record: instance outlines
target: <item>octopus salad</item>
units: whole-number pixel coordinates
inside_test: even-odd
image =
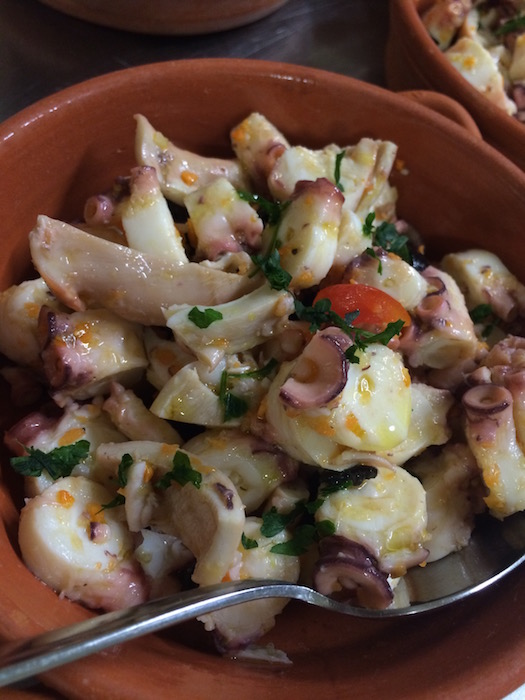
[[[525,2],[521,0],[431,0],[422,13],[422,20],[430,35],[450,62],[468,82],[494,104],[521,122],[525,122]]]
[[[410,604],[404,574],[467,546],[479,512],[501,519],[525,508],[525,288],[495,255],[482,249],[450,253],[438,261],[428,260],[418,232],[396,214],[397,193],[390,176],[400,166],[395,143],[364,137],[354,144],[331,144],[316,150],[293,144],[264,115],[252,113],[231,130],[232,158],[220,160],[184,151],[140,114],[136,116],[136,167],[87,200],[82,218],[72,224],[40,215],[28,238],[36,276],[4,291],[0,297],[0,350],[6,359],[0,372],[24,416],[8,429],[3,440],[12,454],[11,465],[24,479],[25,499],[19,522],[19,550],[30,572],[61,595],[97,610],[113,610],[185,588],[256,577],[306,582],[325,594],[375,609]],[[201,616],[223,654],[240,654],[273,627],[287,600],[267,598]]]

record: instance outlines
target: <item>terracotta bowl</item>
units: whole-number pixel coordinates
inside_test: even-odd
[[[463,105],[475,119],[485,139],[518,165],[521,169],[525,170],[525,125],[507,114],[488,100],[465,80],[445,57],[429,35],[420,18],[420,11],[428,4],[428,0],[390,0],[390,25],[387,45],[385,72],[388,86],[394,90],[404,90],[414,88],[430,89],[449,95]]]
[[[112,0],[41,0],[44,4],[77,18],[108,27],[142,33],[178,35],[188,35],[220,31],[241,26],[265,17],[285,4],[285,0]]]
[[[273,63],[222,59],[164,63],[139,67],[93,79],[47,98],[0,125],[0,209],[2,213],[2,254],[0,258],[0,284],[4,288],[31,274],[27,237],[38,213],[69,219],[81,213],[85,197],[103,190],[133,165],[134,113],[142,111],[156,127],[185,147],[206,155],[229,156],[229,129],[254,109],[264,113],[294,142],[318,148],[332,141],[346,145],[365,135],[396,141],[404,168],[394,179],[399,189],[399,213],[423,232],[431,255],[471,245],[489,247],[524,279],[525,239],[525,174],[481,140],[462,109],[446,98],[430,98],[447,117],[422,104],[420,92],[413,100],[349,78],[312,69]],[[525,579],[513,573],[491,590],[442,611],[395,621],[353,620],[291,602],[266,640],[287,653],[292,665],[250,664],[218,657],[200,624],[193,623],[113,649],[46,674],[42,683],[68,698],[111,700],[177,697],[181,700],[299,698],[379,698],[424,700],[438,697],[490,699],[501,697],[525,682],[525,636],[525,607],[517,602],[525,597]],[[17,522],[23,494],[3,454],[0,490],[0,633],[4,639],[22,638],[92,616],[92,612],[59,597],[30,574],[18,557]],[[0,393],[0,418],[3,429],[16,419],[5,390]]]

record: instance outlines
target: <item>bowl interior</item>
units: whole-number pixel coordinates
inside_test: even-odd
[[[252,111],[262,112],[282,130],[291,142],[319,148],[333,141],[346,146],[365,135],[397,142],[401,167],[394,180],[399,189],[399,213],[422,232],[431,255],[468,246],[487,247],[500,255],[513,271],[524,276],[525,236],[518,234],[525,216],[525,174],[466,130],[420,104],[345,77],[314,70],[264,62],[220,59],[154,64],[100,77],[43,100],[0,126],[0,154],[3,166],[0,205],[3,215],[0,284],[3,289],[31,274],[26,236],[40,213],[71,220],[80,214],[86,197],[107,188],[115,176],[125,174],[134,163],[134,114],[140,112],[177,144],[205,155],[229,156],[229,129]],[[511,603],[525,593],[525,582],[512,574],[495,589],[440,613],[394,621],[351,620],[291,603],[266,639],[285,651],[294,663],[287,667],[250,664],[218,658],[198,623],[185,625],[151,639],[134,642],[47,674],[44,682],[68,697],[91,698],[129,698],[146,696],[208,698],[250,697],[255,700],[282,694],[312,698],[324,694],[375,698],[386,694],[392,698],[460,697],[462,687],[478,698],[500,697],[525,681],[519,660],[525,652],[525,641],[519,631],[525,623],[525,609]],[[3,482],[0,492],[0,563],[0,612],[5,639],[25,636],[90,616],[89,611],[58,597],[34,578],[19,561],[16,543],[17,512],[23,496],[3,457]],[[14,421],[13,410],[3,391],[0,414],[3,429]]]

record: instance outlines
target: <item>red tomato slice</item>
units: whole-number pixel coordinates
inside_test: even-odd
[[[411,317],[401,303],[385,292],[377,288],[368,285],[356,283],[342,283],[326,287],[320,290],[314,299],[314,303],[321,299],[328,298],[331,302],[331,310],[344,318],[345,314],[358,310],[359,314],[353,323],[356,327],[376,333],[385,329],[388,323],[394,322],[400,319],[404,321],[405,326],[411,325]]]

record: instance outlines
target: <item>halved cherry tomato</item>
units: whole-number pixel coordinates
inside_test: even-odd
[[[318,300],[328,298],[331,302],[331,310],[343,318],[347,314],[358,310],[359,314],[353,322],[355,327],[377,333],[385,329],[388,323],[394,322],[400,319],[404,321],[405,327],[411,324],[411,318],[409,314],[400,302],[382,290],[368,285],[356,283],[342,283],[329,286],[320,290],[314,300],[314,305]]]

